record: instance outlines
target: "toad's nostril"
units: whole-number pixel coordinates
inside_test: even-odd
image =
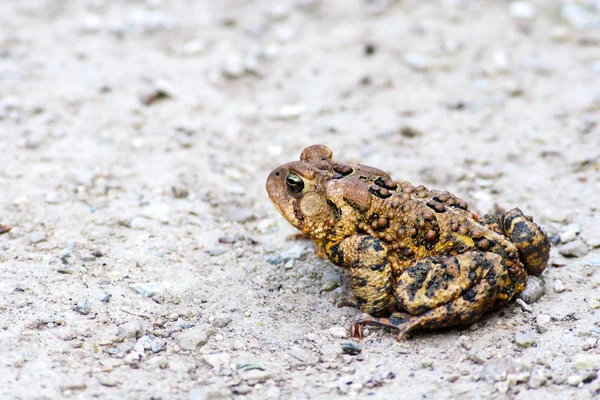
[[[280,171],[276,171],[275,174],[275,176],[280,176],[281,175]]]

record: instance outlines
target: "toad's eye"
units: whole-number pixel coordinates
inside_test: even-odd
[[[287,175],[286,180],[286,184],[290,191],[294,194],[299,194],[304,188],[304,183],[302,179],[295,173],[291,172]]]

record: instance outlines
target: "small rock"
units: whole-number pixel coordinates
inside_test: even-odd
[[[537,367],[532,370],[529,380],[528,385],[531,389],[536,389],[544,385],[547,379],[547,377],[542,367]]]
[[[59,203],[59,197],[57,193],[52,191],[53,192],[48,192],[45,197],[45,202],[51,204],[55,204]]]
[[[194,56],[198,56],[202,54],[206,50],[207,46],[206,42],[202,40],[191,40],[183,44],[179,51],[180,55],[189,57]]]
[[[144,208],[143,212],[142,212],[145,217],[159,221],[165,223],[169,222],[170,216],[170,206],[166,204],[162,204],[158,203],[159,204],[153,204],[148,206]]]
[[[357,355],[362,352],[361,351],[360,347],[353,343],[344,343],[341,345],[343,354],[356,355]]]
[[[99,383],[104,386],[110,387],[114,387],[119,386],[120,382],[116,377],[114,374],[100,374],[96,376],[96,377]]]
[[[515,335],[515,344],[520,347],[525,348],[530,347],[536,344],[536,339],[531,335],[521,332],[517,332]]]
[[[559,234],[560,242],[564,244],[572,241],[576,239],[580,232],[580,225],[577,223],[572,223],[560,229]]]
[[[600,267],[600,257],[595,257],[590,259],[585,263],[588,265],[592,267]]]
[[[27,238],[28,242],[32,244],[37,244],[46,240],[47,237],[45,232],[41,231],[37,231],[30,233]]]
[[[417,72],[424,72],[430,69],[430,63],[424,56],[418,53],[407,53],[404,57],[404,62],[408,67]]]
[[[589,370],[596,370],[600,368],[600,354],[578,354],[575,358],[573,362],[573,368],[578,371]]]
[[[510,4],[509,13],[511,17],[520,22],[528,22],[536,18],[537,12],[536,7],[532,4],[528,2],[524,1],[515,1]]]
[[[148,227],[148,222],[145,218],[139,217],[134,217],[129,224],[130,229],[141,230],[146,230]]]
[[[559,248],[559,253],[566,257],[581,257],[585,256],[588,252],[588,247],[582,240],[578,239],[568,243],[564,245]]]
[[[72,179],[75,184],[84,186],[89,187],[93,186],[94,173],[90,170],[86,169],[79,169],[72,172]]]
[[[339,278],[337,279],[328,279],[323,282],[321,286],[320,290],[326,292],[330,292],[334,290],[339,287]]]
[[[196,387],[190,390],[188,400],[228,400],[231,396],[225,389],[213,388],[208,388],[204,386],[199,386],[201,387]]]
[[[597,344],[598,340],[594,337],[590,337],[586,339],[583,346],[583,350],[586,351],[591,349],[597,347]]]
[[[166,83],[161,81],[157,81],[152,87],[146,90],[140,94],[139,98],[140,102],[144,105],[149,106],[156,102],[160,100],[167,99],[173,97],[171,91]]]
[[[528,276],[528,280],[525,289],[520,293],[518,297],[524,301],[529,305],[534,303],[540,299],[545,293],[545,289],[544,282],[539,278],[535,276]]]
[[[188,197],[189,193],[187,187],[181,184],[176,184],[178,185],[173,185],[171,188],[171,192],[173,196],[174,197],[178,199],[184,198]]]
[[[555,293],[561,293],[565,291],[566,290],[565,286],[561,280],[557,279],[555,279],[554,282],[553,289]]]
[[[533,310],[531,306],[530,306],[526,303],[520,298],[519,297],[516,301],[516,302],[520,307],[523,311],[531,313]]]
[[[245,67],[243,63],[242,58],[237,55],[233,54],[228,56],[224,63],[222,67],[222,72],[225,77],[229,79],[236,79],[240,78],[244,75],[245,71]]]
[[[546,332],[548,330],[548,326],[551,321],[551,317],[549,315],[545,314],[541,314],[536,317],[536,323],[535,328],[536,326],[536,331],[541,334],[542,333]]]
[[[113,296],[110,293],[106,292],[105,291],[102,297],[101,296],[100,302],[107,303],[111,300],[109,299]]]
[[[195,350],[200,347],[207,343],[209,336],[209,332],[197,327],[185,331],[179,334],[175,337],[175,341],[180,348],[184,350]]]
[[[570,375],[567,379],[567,384],[571,386],[577,386],[584,381],[583,376],[579,375]]]
[[[228,325],[232,321],[232,317],[230,315],[223,313],[219,313],[221,314],[217,314],[212,322],[213,325],[218,328],[222,328]]]
[[[231,361],[230,355],[226,353],[217,353],[213,354],[208,354],[203,356],[203,360],[212,367],[216,369],[219,369],[224,367],[228,367]]]
[[[144,330],[141,324],[138,320],[134,320],[125,323],[118,326],[117,336],[124,338],[137,338],[143,336]]]
[[[144,297],[148,298],[157,295],[161,294],[165,291],[164,287],[158,284],[148,283],[135,283],[128,286],[136,292]]]
[[[252,222],[252,221],[256,220],[256,215],[254,210],[249,208],[236,208],[230,215],[231,220],[233,220],[240,223]]]
[[[493,359],[485,363],[482,373],[482,377],[485,381],[490,382],[494,382],[501,381],[505,380],[508,374],[517,372],[520,368],[520,364],[513,357],[507,356],[500,359]]]
[[[399,131],[401,135],[407,138],[412,138],[420,136],[424,135],[423,134],[423,132],[417,128],[407,125],[405,125],[401,127]]]
[[[285,104],[280,107],[277,117],[281,119],[294,119],[299,117],[305,112],[306,108],[303,104]]]
[[[253,369],[249,370],[243,370],[239,372],[240,378],[245,381],[251,381],[264,382],[276,376],[276,371],[270,370]]]
[[[421,360],[421,367],[424,368],[431,368],[433,365],[433,359],[426,357]]]
[[[334,326],[334,327],[329,328],[328,333],[332,336],[336,338],[346,338],[348,335],[347,329],[343,327],[338,326]]]
[[[77,303],[74,310],[83,315],[88,315],[91,311],[91,306],[86,298],[77,302]]]
[[[162,338],[153,338],[150,343],[150,349],[151,349],[153,353],[157,353],[166,349],[167,343],[166,339]]]

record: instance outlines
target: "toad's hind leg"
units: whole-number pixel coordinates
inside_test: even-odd
[[[547,235],[538,225],[534,223],[531,217],[525,216],[519,208],[515,208],[505,213],[502,217],[502,225],[504,230],[504,234],[514,243],[519,252],[519,257],[526,269],[528,274],[533,275],[539,275],[546,268],[549,257],[550,247],[550,243]]]
[[[358,320],[353,326],[352,331],[354,336],[360,336],[360,330],[362,325],[369,325],[380,326],[397,329],[399,332],[396,337],[399,342],[408,333],[413,330],[420,329],[435,329],[452,326],[470,324],[476,321],[488,310],[493,306],[500,291],[500,287],[494,283],[495,277],[492,279],[483,279],[477,283],[458,298],[448,303],[420,314],[406,318],[377,318],[369,315],[365,315]]]

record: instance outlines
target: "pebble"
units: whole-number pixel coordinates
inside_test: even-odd
[[[133,350],[139,353],[144,353],[145,350],[150,348],[150,342],[151,340],[149,336],[145,335],[139,338],[136,342],[134,346]]]
[[[72,180],[75,184],[84,186],[89,187],[93,186],[94,173],[88,169],[78,169],[72,172]]]
[[[51,191],[52,192],[48,192],[45,197],[45,202],[49,204],[55,204],[59,203],[59,197],[57,192]]]
[[[27,238],[28,242],[32,244],[36,244],[44,241],[48,238],[47,237],[46,233],[42,231],[37,231],[30,233]]]
[[[294,119],[299,117],[306,111],[306,107],[302,104],[285,104],[280,107],[279,112],[277,116],[281,119]]]
[[[560,242],[564,244],[572,241],[576,239],[580,232],[580,225],[577,223],[572,223],[568,225],[563,227],[559,232],[559,234]]]
[[[194,327],[183,332],[179,334],[175,337],[175,341],[180,348],[184,350],[195,350],[200,347],[207,343],[209,336],[209,332],[205,331],[205,330],[198,327]]]
[[[336,338],[346,338],[348,335],[347,329],[343,327],[339,326],[334,326],[330,328],[329,327],[328,333],[332,336]]]
[[[403,136],[407,138],[412,138],[416,137],[421,136],[423,135],[423,131],[420,129],[413,126],[405,125],[399,129],[399,133]]]
[[[144,330],[139,320],[133,320],[128,322],[127,322],[118,326],[117,336],[124,338],[137,338],[143,336]]]
[[[78,301],[75,307],[75,311],[83,315],[88,315],[91,311],[91,306],[86,298],[82,300]]]
[[[131,220],[129,226],[131,229],[140,230],[146,230],[148,227],[148,221],[144,218],[140,217],[136,217]]]
[[[511,17],[520,22],[525,22],[532,21],[537,15],[537,11],[536,7],[532,4],[528,2],[524,1],[513,1],[510,5],[509,9],[509,13]]]
[[[230,215],[231,220],[241,223],[245,223],[255,221],[257,217],[254,210],[250,208],[238,208],[231,212]]]
[[[226,78],[231,79],[236,79],[240,78],[244,75],[245,71],[245,67],[241,57],[235,54],[232,54],[227,57],[222,67],[222,73]]]
[[[586,264],[592,267],[600,267],[600,257],[595,257],[591,259],[589,259],[586,263]]]
[[[522,299],[526,303],[529,305],[534,303],[538,301],[545,293],[545,289],[544,282],[539,278],[535,276],[528,276],[528,280],[525,289],[519,294],[518,298]]]
[[[405,54],[403,59],[405,64],[414,71],[419,72],[424,72],[430,69],[430,64],[427,58],[420,54],[411,52],[406,54]]]
[[[190,390],[188,400],[226,400],[231,397],[229,393],[223,389],[202,387],[195,387]]]
[[[111,300],[109,299],[113,296],[110,293],[106,292],[105,291],[103,295],[100,299],[100,302],[107,303]]]
[[[166,339],[162,338],[153,338],[150,343],[150,349],[151,349],[153,353],[157,353],[166,349],[167,345],[167,343]]]
[[[504,381],[509,373],[517,372],[521,365],[513,357],[507,356],[500,359],[493,359],[485,363],[482,372],[482,377],[485,381],[490,382]]]
[[[110,387],[114,387],[119,386],[120,382],[116,377],[114,374],[100,374],[96,376],[96,377],[99,383],[104,386]]]
[[[536,389],[544,385],[547,379],[547,377],[542,367],[535,367],[532,371],[528,382],[528,386],[533,389]]]
[[[334,290],[339,287],[340,283],[339,281],[339,277],[334,278],[336,279],[326,279],[322,284],[320,288],[320,290],[326,292],[330,292]]]
[[[536,322],[535,327],[537,332],[541,334],[542,333],[546,332],[551,321],[551,317],[549,315],[545,314],[541,314],[536,317]]]
[[[571,386],[577,386],[582,383],[584,379],[582,375],[577,375],[570,375],[567,379],[567,384]]]
[[[533,310],[534,309],[530,306],[520,298],[519,297],[516,301],[516,302],[520,307],[523,311],[531,313]]]
[[[232,322],[232,318],[230,315],[223,313],[219,313],[221,314],[217,314],[212,322],[213,326],[217,327],[218,328],[222,328],[226,326]]]
[[[216,369],[219,369],[224,367],[228,367],[231,361],[230,355],[226,353],[216,353],[212,354],[207,354],[202,357],[205,362],[212,367]]]
[[[576,258],[585,256],[588,252],[588,247],[582,240],[578,239],[568,243],[564,245],[559,248],[559,253],[566,257],[572,257]]]
[[[343,354],[356,355],[357,355],[362,352],[361,351],[360,347],[357,345],[353,343],[344,343],[341,345]]]
[[[160,100],[171,98],[173,97],[172,91],[168,87],[166,83],[162,81],[156,81],[153,86],[147,89],[140,94],[139,97],[140,102],[144,105],[149,106],[156,102]]]
[[[515,335],[515,344],[520,347],[525,348],[530,347],[536,344],[536,340],[532,335],[521,332],[517,332]]]
[[[421,360],[421,367],[424,368],[432,368],[433,364],[433,359],[426,357]]]
[[[597,344],[598,340],[594,337],[590,337],[586,339],[583,346],[583,350],[586,351],[597,347]]]
[[[158,284],[148,283],[135,283],[128,286],[136,292],[144,297],[148,298],[157,295],[161,294],[165,291],[164,287]]]
[[[264,382],[272,378],[276,375],[276,371],[265,369],[266,370],[254,369],[249,370],[244,370],[239,372],[240,378],[245,381],[251,381]]]
[[[574,359],[573,364],[573,368],[578,371],[589,370],[596,370],[600,368],[600,354],[588,354],[584,353],[582,354],[578,354]]]
[[[183,44],[179,50],[179,54],[182,56],[190,57],[194,56],[198,56],[205,52],[207,48],[207,44],[205,41],[201,40],[194,39],[187,42]]]
[[[574,28],[579,29],[591,28],[598,25],[600,22],[599,17],[588,10],[584,5],[573,2],[566,2],[561,8],[561,16],[568,24]]]
[[[170,218],[170,206],[166,204],[156,203],[158,204],[153,204],[148,206],[143,209],[142,213],[145,217],[159,221],[165,223],[169,222]]]
[[[566,289],[566,288],[562,281],[558,279],[556,279],[554,280],[553,289],[555,293],[561,293],[565,291]]]

